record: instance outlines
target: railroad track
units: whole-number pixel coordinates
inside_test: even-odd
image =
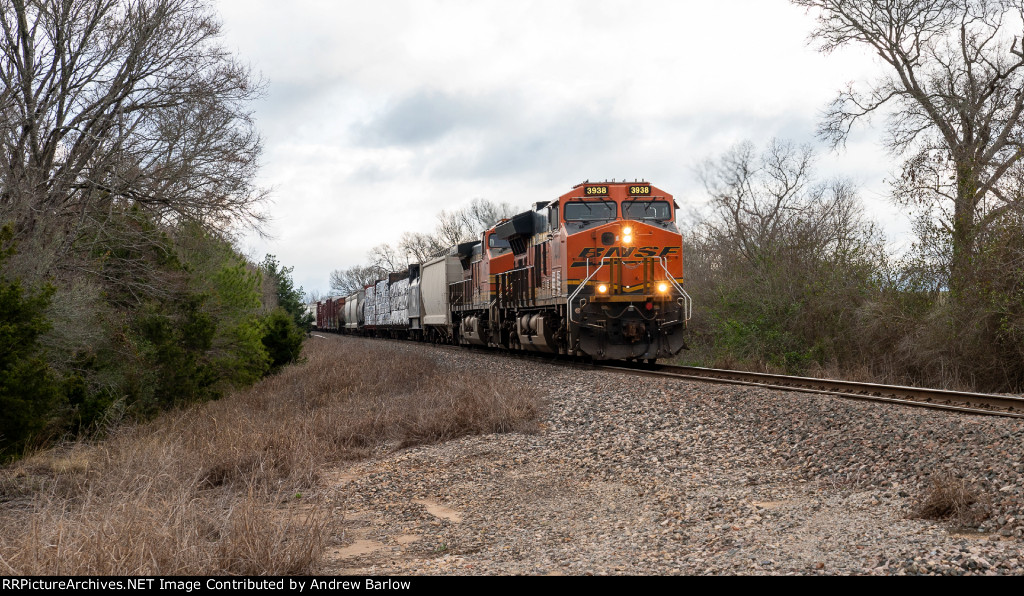
[[[637,375],[749,386],[826,395],[907,406],[920,407],[980,415],[1024,418],[1024,397],[954,391],[793,376],[662,364],[650,366],[627,362],[605,363],[555,359],[546,354],[527,352],[514,353],[478,347],[474,350],[506,354],[549,363],[614,371]],[[439,349],[462,350],[466,348],[456,346],[432,345]]]
[[[619,363],[615,364],[594,364],[596,368],[627,372],[633,374],[720,383],[747,385],[767,388],[837,396],[848,398],[953,411],[972,414],[1024,418],[1024,398],[1019,397],[857,382],[705,368],[668,365],[656,365],[653,369]]]

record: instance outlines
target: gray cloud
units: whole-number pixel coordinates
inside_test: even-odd
[[[588,177],[616,177],[679,178],[681,168],[688,177],[692,166],[722,151],[735,142],[748,139],[760,145],[774,136],[800,142],[813,142],[814,119],[796,113],[762,117],[731,112],[708,113],[677,118],[648,119],[640,123],[628,117],[617,115],[610,105],[577,106],[539,115],[521,113],[500,122],[494,122],[473,143],[459,153],[445,155],[434,162],[431,173],[439,176],[481,179],[528,175],[536,182],[565,184],[566,178],[578,182]]]
[[[495,96],[475,97],[456,96],[428,89],[423,89],[391,103],[379,115],[354,127],[355,138],[362,144],[379,147],[392,145],[413,146],[432,143],[455,131],[482,126],[502,118],[505,104]]]
[[[671,180],[692,188],[696,182],[693,167],[742,139],[761,144],[774,136],[799,142],[812,142],[816,115],[789,112],[764,116],[726,111],[638,120],[617,113],[611,100],[551,108],[528,103],[512,92],[477,96],[458,96],[422,89],[389,104],[379,115],[354,127],[354,144],[372,147],[394,147],[412,150],[412,159],[398,163],[367,163],[353,172],[349,178],[362,183],[377,182],[408,175],[453,180],[517,179],[543,185],[561,185],[579,182],[587,178],[646,178],[650,180]]]
[[[568,109],[553,113],[537,115],[525,115],[515,121],[504,123],[489,136],[475,154],[461,157],[459,164],[449,164],[448,170],[458,170],[466,177],[482,178],[521,175],[526,172],[539,173],[560,177],[565,175],[566,170],[583,170],[622,157],[622,146],[629,143],[632,126],[627,122],[612,116],[610,110],[600,106]],[[442,172],[454,175],[454,171]]]

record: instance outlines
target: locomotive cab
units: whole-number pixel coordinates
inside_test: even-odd
[[[598,359],[624,359],[653,360],[674,355],[685,347],[685,328],[690,315],[691,301],[682,286],[683,274],[681,236],[675,222],[676,205],[671,195],[645,182],[581,184],[547,209],[558,209],[558,217],[565,223],[557,237],[564,242],[569,266],[566,299],[569,329],[577,350]]]

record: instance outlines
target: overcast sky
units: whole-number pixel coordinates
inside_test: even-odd
[[[266,94],[254,107],[265,145],[260,184],[273,188],[271,239],[246,238],[244,246],[257,259],[270,252],[294,271],[295,284],[326,294],[330,271],[365,263],[369,247],[397,240],[403,231],[432,232],[440,209],[460,207],[479,197],[527,208],[535,201],[554,199],[585,179],[645,179],[673,194],[684,210],[707,200],[693,167],[745,139],[762,146],[774,137],[820,145],[819,172],[847,177],[860,186],[866,206],[897,242],[909,224],[888,202],[885,180],[893,164],[878,143],[882,121],[860,129],[841,154],[831,153],[813,137],[822,110],[845,83],[864,78],[879,67],[869,54],[853,51],[824,57],[806,42],[812,19],[784,0],[468,0],[272,0],[218,0],[227,45],[267,81]]]

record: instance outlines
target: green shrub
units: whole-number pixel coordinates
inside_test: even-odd
[[[45,355],[39,347],[39,337],[51,327],[44,313],[53,295],[53,288],[47,285],[32,293],[26,291],[19,280],[11,280],[0,272],[0,412],[0,460],[8,459],[25,447],[32,438],[40,433],[53,421],[65,400],[60,383],[46,362]],[[11,226],[0,229],[0,271],[4,263],[14,252]]]
[[[298,359],[305,335],[295,322],[294,318],[282,308],[278,308],[269,314],[264,322],[265,330],[262,341],[271,359],[271,371],[275,370]]]
[[[136,328],[142,342],[145,360],[155,373],[153,390],[151,396],[152,403],[141,403],[142,409],[148,411],[151,407],[157,410],[220,397],[217,386],[218,373],[205,356],[211,346],[217,325],[210,315],[202,310],[203,298],[190,296],[175,304],[159,303],[149,305],[143,315],[138,318]]]

